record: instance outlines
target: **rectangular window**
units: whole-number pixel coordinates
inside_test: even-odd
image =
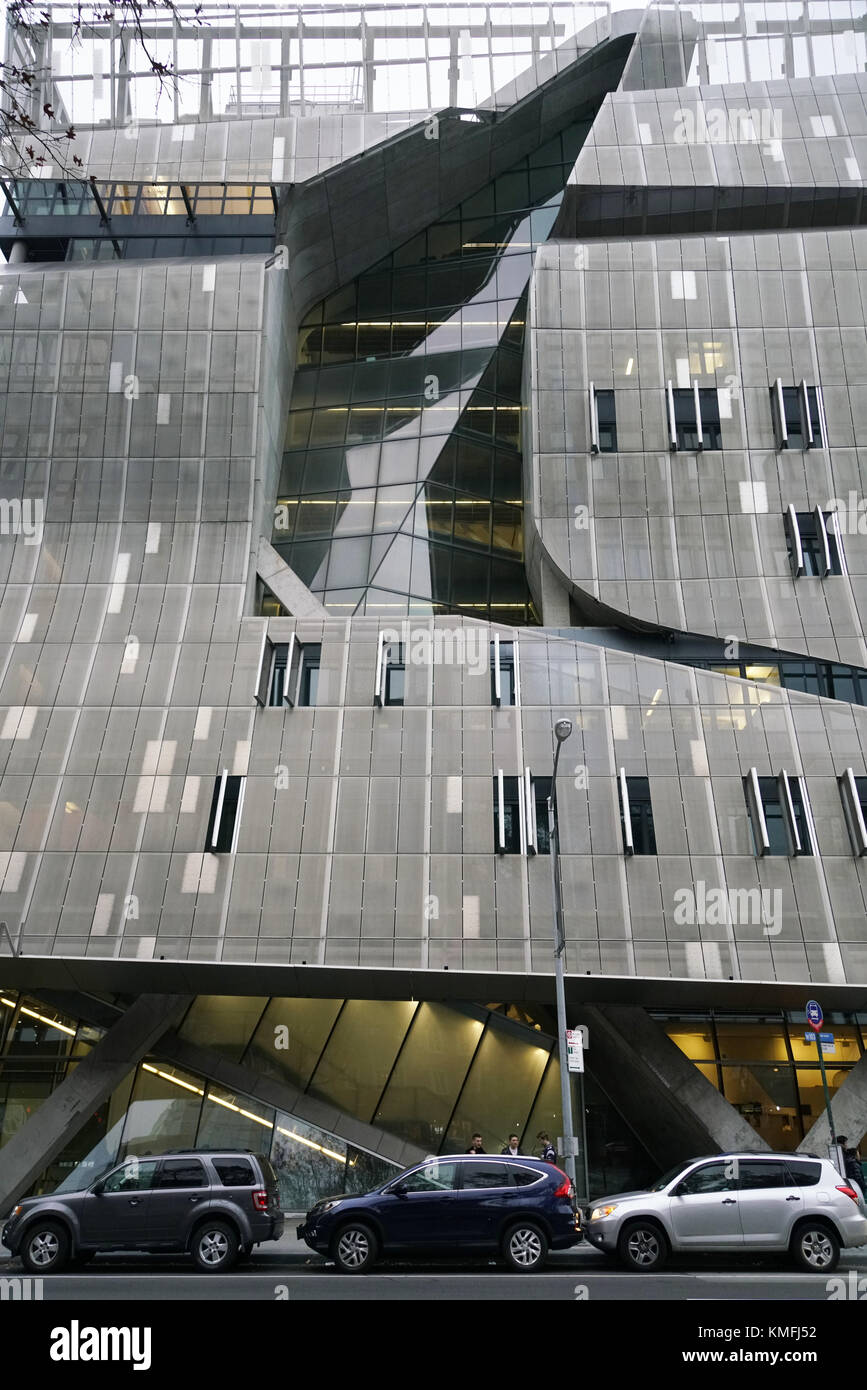
[[[233,852],[237,841],[243,797],[243,788],[245,780],[242,776],[230,776],[225,768],[220,776],[216,779],[208,825],[206,840],[206,849],[211,853]]]
[[[164,1160],[158,1173],[158,1189],[201,1188],[208,1186],[204,1167],[200,1161],[193,1159]]]
[[[776,777],[759,777],[754,767],[744,780],[746,796],[750,817],[756,855],[785,855],[790,856],[813,855],[815,851],[815,835],[812,815],[803,778],[782,772]]]
[[[321,644],[308,644],[303,645],[300,658],[299,669],[298,698],[297,703],[299,707],[315,706],[317,702],[319,676],[321,657]]]
[[[271,707],[283,705],[286,688],[287,666],[290,648],[288,644],[273,644],[271,672],[266,703]]]
[[[698,392],[699,404],[699,420],[703,437],[703,445],[704,449],[718,450],[722,449],[721,426],[718,392],[715,388],[699,388]]]
[[[591,382],[590,393],[591,452],[617,452],[617,436],[614,389],[597,389]]]
[[[282,707],[286,704],[293,705],[297,702],[298,680],[304,649],[293,634],[288,643],[275,643],[266,636],[263,644],[258,685],[255,698],[259,704],[268,707]]]
[[[403,706],[405,693],[405,666],[402,655],[402,647],[398,647],[399,659],[389,662],[386,669],[385,700],[385,705]]]
[[[505,776],[499,770],[493,784],[494,798],[494,819],[495,847],[498,853],[511,853],[520,854],[522,849],[520,798],[519,790],[521,779],[516,776]]]
[[[807,385],[803,380],[799,386],[783,386],[779,377],[770,389],[776,443],[778,449],[806,450],[815,447],[824,447],[824,412],[821,388]]]
[[[674,389],[670,380],[667,385],[670,443],[672,450],[699,451],[703,446],[698,390],[696,387]]]
[[[789,559],[794,577],[807,576],[823,577],[842,574],[842,546],[835,513],[822,511],[818,506],[814,511],[797,513],[791,505],[785,514]]]
[[[649,779],[645,777],[627,777],[624,770],[620,769],[618,776],[621,822],[625,850],[627,854],[653,855],[657,854]]]
[[[374,701],[378,706],[389,705],[400,706],[404,705],[405,689],[405,657],[402,643],[388,640],[386,633],[381,633],[379,639],[374,695]]]
[[[867,854],[867,777],[855,775],[852,767],[847,767],[839,780],[840,790],[848,830],[855,854],[861,856]]]
[[[496,635],[490,644],[491,698],[493,704],[501,707],[517,705],[519,690],[517,645],[511,641],[503,641]]]
[[[551,847],[550,843],[548,819],[548,802],[551,792],[551,777],[535,777],[532,781],[534,796],[536,827],[536,852],[540,854],[550,854]]]

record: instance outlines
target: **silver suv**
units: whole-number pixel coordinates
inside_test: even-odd
[[[175,1151],[161,1156],[131,1157],[83,1191],[61,1192],[23,1200],[13,1210],[2,1232],[2,1241],[33,1275],[56,1273],[68,1266],[81,1267],[100,1251],[188,1252],[201,1270],[218,1274],[231,1268],[240,1255],[249,1254],[255,1244],[281,1237],[284,1222],[276,1175],[268,1157],[245,1150]]]
[[[844,1180],[829,1161],[809,1155],[740,1153],[689,1160],[668,1171],[650,1190],[619,1194],[599,1200],[585,1210],[581,1229],[587,1240],[605,1254],[617,1256],[629,1268],[644,1272],[661,1269],[670,1253],[705,1252],[751,1253],[789,1251],[798,1267],[809,1272],[830,1272],[837,1265],[840,1249],[867,1244],[867,1209],[860,1194]]]

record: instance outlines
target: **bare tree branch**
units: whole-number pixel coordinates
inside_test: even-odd
[[[13,179],[38,176],[38,171],[52,167],[64,179],[86,179],[83,159],[75,152],[76,128],[58,117],[51,100],[53,77],[50,63],[39,63],[39,56],[48,35],[51,13],[33,0],[7,0],[6,20],[33,63],[0,61],[0,178]],[[79,0],[65,8],[64,18],[71,31],[71,48],[79,47],[86,38],[105,37],[106,26],[113,26],[125,65],[137,45],[155,82],[155,111],[165,90],[174,90],[177,79],[172,63],[161,59],[149,30],[148,17],[168,17],[187,28],[204,25],[201,3],[182,15],[174,0],[116,0],[108,5]],[[42,100],[40,112],[37,94],[50,98]]]

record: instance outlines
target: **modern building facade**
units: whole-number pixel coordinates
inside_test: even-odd
[[[686,1155],[715,1149],[828,1145],[816,1044],[806,1039],[805,1000],[822,1001],[835,1126],[856,1137],[867,1131],[867,411],[867,35],[858,6],[717,5],[223,7],[148,19],[148,40],[171,51],[176,79],[158,97],[140,54],[107,25],[68,55],[70,12],[56,5],[39,36],[7,33],[7,52],[42,66],[33,110],[76,125],[86,181],[44,166],[5,180],[0,298],[4,422],[0,458],[0,1203],[31,1188],[79,1182],[121,1154],[208,1143],[268,1147],[294,1206],[343,1180],[352,1191],[424,1153],[462,1150],[478,1130],[489,1148],[562,1130],[553,980],[552,883],[547,811],[557,718],[573,721],[558,769],[557,802],[569,1023],[589,1030],[579,1107],[580,1183],[594,1193],[639,1181]]]

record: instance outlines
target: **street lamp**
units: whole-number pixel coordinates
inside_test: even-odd
[[[552,869],[554,914],[554,945],[557,1021],[561,1087],[561,1098],[566,1171],[577,1191],[571,1087],[566,1036],[566,1018],[563,955],[565,947],[565,936],[563,927],[558,842],[556,822],[556,780],[559,757],[562,746],[572,733],[572,721],[560,718],[554,725],[556,745],[548,809],[549,845]]]

